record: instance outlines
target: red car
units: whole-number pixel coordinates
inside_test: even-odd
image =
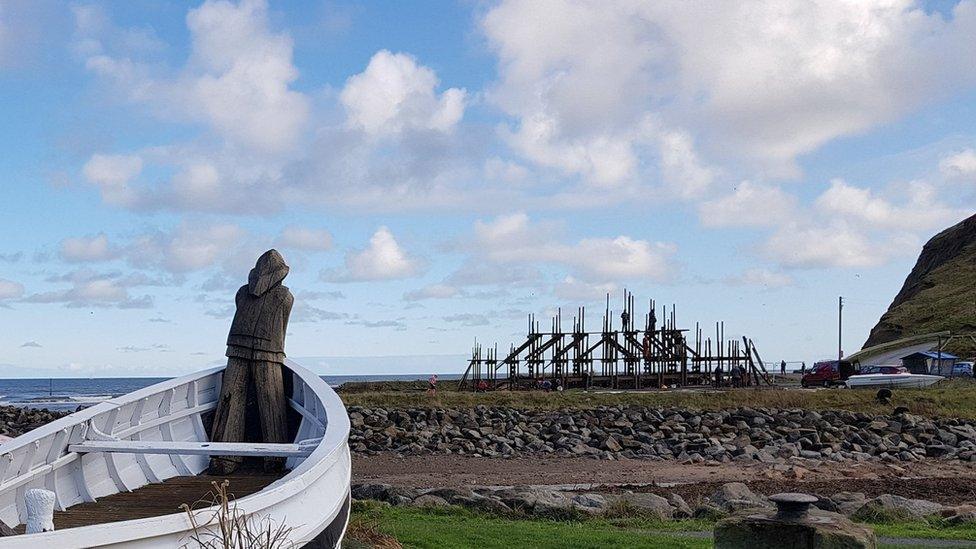
[[[801,378],[801,386],[805,387],[818,386],[828,387],[842,383],[851,375],[855,373],[853,364],[847,361],[834,361],[824,361],[815,363],[812,369]]]

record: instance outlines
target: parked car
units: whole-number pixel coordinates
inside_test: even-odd
[[[801,378],[801,386],[805,387],[818,386],[828,387],[841,384],[855,372],[853,364],[847,361],[823,361],[815,363],[812,369]]]
[[[960,376],[973,376],[973,372],[974,362],[956,362],[953,366],[952,375],[953,377]]]
[[[910,373],[908,368],[901,366],[896,366],[876,365],[874,366],[870,366],[862,367],[858,373],[862,375],[867,374],[899,374]]]

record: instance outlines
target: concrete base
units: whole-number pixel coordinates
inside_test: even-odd
[[[776,517],[774,512],[764,513],[752,513],[725,519],[716,524],[714,531],[714,548],[722,549],[875,549],[878,542],[873,531],[868,527],[856,524],[839,514],[811,509],[806,517],[796,520],[784,520]]]

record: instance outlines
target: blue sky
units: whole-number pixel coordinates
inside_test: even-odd
[[[525,314],[545,315],[587,304],[594,329],[606,293],[631,289],[639,299],[678,304],[679,324],[726,322],[727,334],[752,336],[766,360],[812,361],[835,352],[837,295],[846,296],[844,350],[857,350],[904,280],[926,238],[972,214],[976,184],[976,2],[642,2],[552,2],[196,2],[152,3],[25,2],[0,4],[0,209],[0,376],[173,375],[221,361],[234,292],[261,251],[276,246],[293,268],[286,282],[297,298],[286,349],[292,357],[374,357],[355,361],[315,360],[322,373],[412,373],[419,368],[454,372],[475,340],[504,347],[524,333]]]

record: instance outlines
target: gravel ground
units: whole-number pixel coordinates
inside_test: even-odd
[[[830,464],[821,469],[808,470],[798,466],[782,473],[762,464],[753,465],[733,464],[698,465],[623,459],[611,461],[588,458],[522,458],[506,459],[467,457],[454,455],[398,456],[391,452],[371,456],[353,456],[353,482],[374,482],[417,488],[526,485],[569,485],[602,492],[629,490],[667,494],[676,492],[691,503],[713,492],[723,483],[737,481],[746,483],[752,490],[766,495],[787,491],[800,491],[825,496],[842,491],[862,491],[869,497],[886,493],[950,504],[976,500],[976,467],[968,463],[935,460],[898,466],[876,463],[850,464]],[[799,474],[802,478],[787,478]]]

